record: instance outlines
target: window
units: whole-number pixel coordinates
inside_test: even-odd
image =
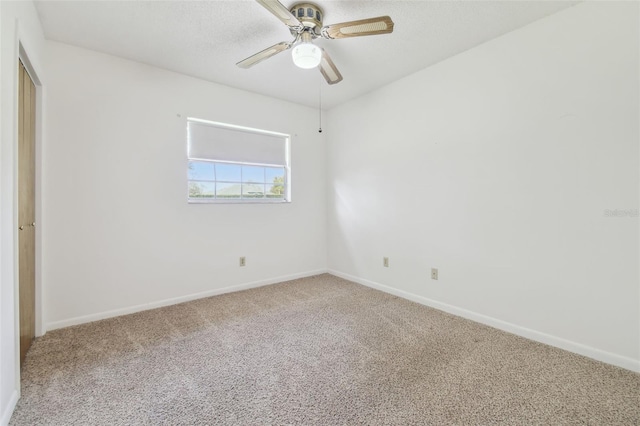
[[[192,203],[216,202],[289,202],[290,198],[289,137],[284,134],[188,118],[187,123],[188,161],[188,201]]]

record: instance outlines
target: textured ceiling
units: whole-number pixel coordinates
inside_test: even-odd
[[[248,69],[239,69],[235,63],[273,44],[293,39],[287,27],[253,0],[219,1],[38,1],[36,5],[46,38],[115,55],[218,83],[310,106],[317,107],[319,88],[322,83],[323,108],[329,108],[469,49],[491,39],[577,3],[565,1],[361,1],[316,1],[325,11],[324,25],[384,15],[390,15],[395,23],[393,34],[335,40],[317,39],[317,43],[327,50],[344,77],[343,82],[328,87],[317,70],[302,70],[293,65],[289,50]],[[281,1],[287,8],[297,1]]]

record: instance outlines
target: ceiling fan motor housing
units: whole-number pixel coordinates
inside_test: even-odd
[[[313,33],[314,37],[320,36],[320,31],[322,27],[323,13],[322,9],[318,6],[312,3],[297,3],[290,7],[290,11],[304,26],[306,31]]]

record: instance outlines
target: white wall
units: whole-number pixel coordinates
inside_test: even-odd
[[[256,285],[326,271],[326,177],[324,136],[317,132],[317,110],[211,83],[126,60],[54,42],[48,42],[48,86],[46,113],[48,141],[44,155],[43,226],[43,271],[48,329],[138,310],[171,301],[215,293],[231,287]],[[292,204],[261,204],[187,205],[186,117],[199,118],[292,134]],[[247,256],[247,267],[238,267],[239,256]]]
[[[19,394],[19,351],[18,326],[16,321],[17,303],[17,267],[15,254],[17,246],[17,223],[16,208],[17,194],[15,190],[17,150],[17,80],[18,60],[21,44],[26,64],[37,84],[44,81],[43,60],[44,38],[34,6],[31,2],[15,2],[1,1],[0,6],[0,82],[1,88],[0,113],[0,289],[0,424],[4,424],[8,421]],[[37,162],[39,159],[41,136],[41,121],[38,117],[37,122]],[[38,103],[40,103],[43,95],[42,87],[38,87],[37,92]],[[38,242],[40,237],[38,229],[36,236]],[[36,211],[36,222],[40,219]],[[37,190],[41,189],[37,181]],[[42,328],[37,324],[38,332]]]
[[[638,4],[604,2],[581,4],[527,26],[329,111],[328,142],[329,267],[332,272],[489,324],[635,370],[640,370],[640,341],[638,217],[605,217],[606,209],[639,209]],[[430,267],[439,267],[439,281],[430,280]],[[390,257],[390,268],[382,268],[382,256]]]

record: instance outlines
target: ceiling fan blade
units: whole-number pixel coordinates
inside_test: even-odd
[[[303,24],[283,5],[277,0],[255,0],[264,7],[291,29],[297,30],[301,30],[303,28]]]
[[[235,64],[239,67],[244,68],[249,68],[254,65],[279,53],[290,48],[292,43],[281,42],[251,56]]]
[[[343,80],[343,78],[339,71],[325,50],[323,48],[323,53],[319,68],[321,72],[328,84],[332,85],[338,83]]]
[[[389,16],[382,16],[380,17],[372,18],[329,25],[322,28],[321,33],[324,38],[333,39],[384,34],[393,32],[394,23]]]

